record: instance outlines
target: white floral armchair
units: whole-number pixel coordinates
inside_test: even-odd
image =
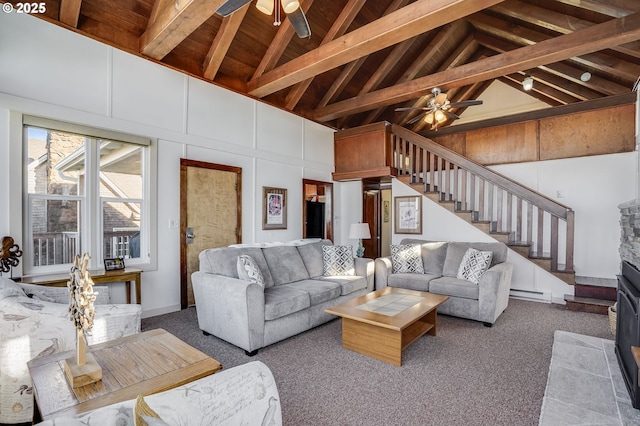
[[[33,414],[33,392],[31,380],[26,362],[36,357],[75,348],[76,331],[68,315],[68,289],[64,287],[49,287],[17,283],[4,277],[0,277],[0,422],[8,424],[31,422]],[[99,293],[97,297],[93,331],[86,337],[89,345],[106,341],[140,332],[141,306],[128,304],[109,304],[110,298],[109,286],[95,286],[95,291]]]

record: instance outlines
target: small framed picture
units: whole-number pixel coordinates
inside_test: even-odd
[[[268,187],[263,187],[263,229],[287,229],[287,189]]]
[[[400,234],[422,234],[421,207],[422,196],[403,196],[401,197],[395,197],[394,201],[395,201],[394,219],[395,225],[394,232]]]
[[[121,270],[125,269],[125,263],[123,258],[106,258],[108,259],[104,259],[104,263],[105,269],[106,271]]]

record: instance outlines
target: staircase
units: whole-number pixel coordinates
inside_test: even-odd
[[[604,279],[588,277],[576,277],[576,282],[574,288],[574,295],[565,295],[564,299],[568,310],[594,313],[608,315],[608,308],[616,302],[617,296],[617,280],[613,279]]]
[[[574,213],[572,209],[559,203],[430,140],[397,125],[391,125],[389,142],[392,167],[396,170],[398,179],[497,240],[505,243],[512,249],[568,284],[575,285],[575,273],[573,269],[574,229]]]

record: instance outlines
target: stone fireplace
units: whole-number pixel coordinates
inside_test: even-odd
[[[621,266],[621,273],[618,278],[617,312],[616,327],[615,350],[619,365],[634,408],[640,408],[640,385],[638,381],[638,366],[631,351],[631,346],[640,346],[640,200],[636,199],[620,205],[621,217],[621,242],[620,246]]]

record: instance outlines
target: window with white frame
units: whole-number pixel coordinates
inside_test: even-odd
[[[24,273],[66,271],[76,255],[86,252],[91,256],[91,268],[100,268],[104,258],[124,258],[127,265],[149,263],[151,250],[150,202],[152,198],[150,180],[150,139],[34,117],[24,116],[24,151],[26,159],[24,169],[25,194],[24,205]]]

